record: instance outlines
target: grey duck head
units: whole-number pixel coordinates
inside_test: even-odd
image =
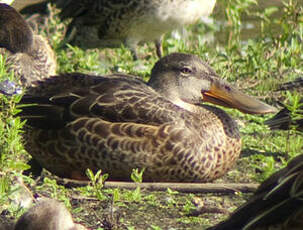
[[[209,102],[215,104],[237,109],[245,113],[256,114],[260,114],[276,112],[275,108],[249,96],[241,92],[233,86],[222,79],[216,74],[212,68],[205,63],[197,56],[189,54],[177,53],[173,53],[161,59],[157,62],[152,70],[151,77],[148,84],[161,94],[172,102],[190,111],[195,111],[196,105],[200,105],[204,102]]]
[[[13,53],[22,52],[28,52],[33,42],[33,33],[30,27],[19,13],[15,9],[4,3],[0,3],[0,23],[1,27],[0,32],[0,47],[6,48],[8,50]]]
[[[84,226],[74,223],[74,222],[70,213],[65,206],[61,203],[55,200],[46,198],[42,198],[42,199],[38,201],[36,205],[32,207],[19,218],[13,230],[42,230],[40,229],[47,230],[87,230]]]

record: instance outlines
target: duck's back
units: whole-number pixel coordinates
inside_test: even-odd
[[[167,100],[150,87],[143,81],[136,77],[128,75],[124,75],[96,76],[77,73],[56,76],[36,82],[32,86],[27,89],[27,93],[20,102],[24,104],[35,103],[39,105],[24,107],[20,115],[28,120],[28,124],[43,128],[60,128],[72,121],[80,117],[97,117],[110,122],[134,122],[144,124],[156,125],[174,120],[178,117],[182,115],[182,110]],[[180,110],[179,116],[176,110]],[[34,112],[37,116],[32,116]]]

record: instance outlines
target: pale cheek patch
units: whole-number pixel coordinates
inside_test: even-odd
[[[186,95],[192,95],[197,97],[197,96],[201,97],[201,93],[210,89],[211,83],[209,80],[199,79],[194,78],[189,81],[182,82],[181,87],[182,87],[181,90]]]

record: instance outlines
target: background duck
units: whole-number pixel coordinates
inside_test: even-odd
[[[303,155],[301,154],[289,162],[287,166],[275,173],[262,183],[254,194],[243,206],[238,209],[226,220],[214,227],[207,229],[210,230],[262,230],[272,229],[281,230],[297,230],[302,229],[303,223]]]
[[[293,117],[295,116],[291,112],[285,105],[283,109],[282,109],[272,118],[264,122],[273,130],[277,129],[286,130],[290,130],[291,128],[292,127],[299,131],[303,131],[303,99],[302,97],[299,103],[300,103],[297,114],[297,117]],[[303,92],[303,78],[301,77],[293,81],[285,83],[280,86],[278,90],[290,90],[294,91],[295,90],[299,92],[299,93]]]
[[[19,218],[13,230],[85,230],[86,228],[79,224],[75,224],[70,213],[62,203],[57,201],[53,199],[49,199],[43,198],[45,199],[40,200],[36,205],[32,207]]]
[[[78,1],[64,0],[53,0],[62,11],[61,14],[62,18],[73,18],[70,24],[66,35],[67,41],[73,45],[77,45],[83,48],[114,47],[119,47],[123,44],[130,48],[134,58],[137,59],[136,47],[140,42],[155,41],[156,50],[158,57],[162,57],[162,38],[164,34],[171,31],[185,26],[197,22],[201,17],[210,15],[214,7],[216,0],[152,0],[148,1],[136,0],[124,1],[102,0],[82,0]]]
[[[46,39],[39,35],[35,35],[30,27],[18,12],[13,8],[4,3],[0,3],[0,47],[3,47],[0,53],[7,55],[6,62],[8,66],[8,71],[13,71],[18,80],[20,79],[22,86],[29,86],[34,81],[40,80],[51,75],[54,75],[56,70],[56,60],[53,51],[46,40]]]
[[[143,177],[145,181],[195,181],[200,182],[211,181],[223,175],[233,165],[241,151],[241,141],[237,124],[221,109],[203,104],[204,101],[238,109],[246,113],[263,113],[274,112],[275,109],[240,92],[235,88],[221,79],[213,70],[198,57],[194,55],[179,53],[174,53],[161,59],[155,65],[151,72],[151,78],[147,84],[137,77],[118,74],[107,76],[94,76],[75,73],[62,75],[38,82],[36,86],[30,87],[20,103],[32,104],[23,108],[20,116],[27,120],[28,127],[25,133],[25,148],[42,166],[58,176],[78,179],[86,179],[85,171],[88,167],[94,171],[101,169],[103,173],[109,173],[110,179],[119,180],[129,180],[133,168],[145,169]]]

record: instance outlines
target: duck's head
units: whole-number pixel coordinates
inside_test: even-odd
[[[254,114],[260,114],[276,112],[275,108],[241,92],[236,88],[222,79],[205,63],[197,56],[189,54],[177,53],[173,53],[161,59],[157,62],[152,70],[151,77],[148,84],[172,102],[188,110],[193,111],[196,105],[200,105],[204,102],[209,102],[215,104],[237,109],[245,113]]]
[[[33,42],[33,33],[30,27],[19,13],[15,9],[8,5],[0,2],[0,47],[7,48],[11,53],[24,52],[28,52]]]
[[[84,226],[74,223],[74,222],[70,213],[63,204],[55,200],[46,198],[41,198],[36,205],[32,207],[19,218],[15,226],[14,230],[42,230],[40,229],[49,230],[87,230]]]

